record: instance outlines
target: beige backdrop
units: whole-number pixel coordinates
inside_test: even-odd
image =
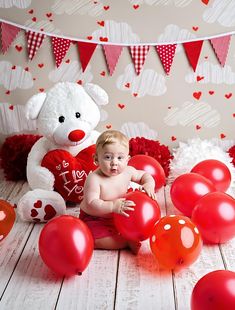
[[[0,54],[0,125],[1,141],[9,135],[21,132],[34,132],[35,124],[25,121],[22,108],[29,97],[40,91],[47,90],[57,81],[90,82],[97,83],[109,93],[110,102],[102,111],[102,120],[97,129],[102,131],[108,128],[121,129],[130,136],[143,136],[157,140],[171,147],[177,146],[179,141],[184,141],[192,137],[209,138],[234,139],[235,107],[234,103],[235,95],[234,87],[235,81],[235,35],[232,36],[226,66],[221,67],[208,40],[205,40],[196,72],[191,69],[182,46],[178,44],[170,75],[165,74],[154,47],[151,47],[141,74],[137,76],[134,71],[128,48],[124,48],[113,76],[109,76],[101,45],[97,48],[86,71],[82,73],[76,45],[72,45],[60,67],[56,68],[49,37],[46,38],[42,46],[32,61],[28,61],[24,31],[21,31],[5,55]],[[235,31],[235,0],[121,0],[117,1],[57,0],[38,1],[34,0],[0,0],[0,18],[34,29],[43,29],[47,32],[73,37],[77,39],[85,39],[91,35],[94,41],[102,37],[107,37],[110,43],[126,44],[167,42],[212,36]],[[196,100],[192,93],[202,92],[200,98]],[[21,51],[15,46],[22,47]]]

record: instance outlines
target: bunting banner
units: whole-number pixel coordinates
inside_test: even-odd
[[[80,60],[83,72],[85,71],[88,64],[89,63],[92,56],[96,48],[97,44],[91,43],[81,42],[77,42],[78,51],[79,51]]]
[[[2,38],[1,42],[2,44],[2,52],[5,53],[16,37],[18,33],[21,29],[18,27],[2,22],[1,25],[1,34]]]
[[[226,60],[229,48],[231,37],[231,35],[230,35],[222,37],[216,38],[214,38],[209,40],[214,50],[218,60],[219,60],[220,64],[224,67]]]
[[[55,36],[54,34],[43,31],[43,29],[39,30],[34,29],[11,22],[0,18],[2,52],[5,53],[10,47],[20,30],[24,30],[27,40],[28,56],[31,61],[40,48],[46,36],[50,37],[55,61],[57,68],[60,66],[72,42],[77,43],[77,47],[83,72],[85,71],[93,55],[97,45],[101,45],[109,72],[112,77],[124,47],[128,47],[130,52],[131,58],[133,62],[136,74],[139,75],[144,65],[150,46],[154,46],[156,50],[166,74],[169,75],[175,55],[177,45],[182,44],[184,48],[187,59],[195,73],[204,41],[209,40],[212,46],[214,52],[220,64],[223,66],[225,65],[229,49],[231,38],[235,31],[225,33],[208,37],[189,39],[180,41],[156,43],[157,42],[147,43],[139,43],[132,45],[129,43],[123,43],[119,44],[90,39],[85,40],[71,37],[67,37],[60,35]],[[23,47],[17,45],[16,48],[22,50]]]
[[[123,49],[123,46],[113,45],[104,45],[102,46],[103,48],[106,60],[110,75],[112,76],[116,67],[118,61]]]
[[[132,59],[134,64],[135,70],[137,75],[139,75],[143,66],[145,62],[146,57],[150,47],[149,45],[145,45],[143,46],[130,46],[130,51]]]
[[[197,65],[200,55],[202,47],[204,41],[202,40],[198,40],[200,41],[191,42],[187,42],[183,43],[184,48],[189,62],[191,65],[195,73]]]
[[[167,45],[161,45],[155,46],[156,49],[162,64],[165,71],[167,75],[170,73],[171,66],[174,58],[177,44],[169,44]]]
[[[55,56],[56,66],[59,67],[67,52],[70,46],[71,42],[69,39],[65,39],[56,37],[52,37],[51,40],[53,48],[54,56]]]
[[[28,50],[29,59],[32,60],[35,55],[37,51],[40,47],[45,37],[45,35],[40,33],[36,33],[32,31],[26,31],[27,44]]]

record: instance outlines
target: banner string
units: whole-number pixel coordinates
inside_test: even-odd
[[[178,40],[171,42],[164,42],[144,43],[123,43],[105,42],[96,40],[80,39],[73,37],[50,33],[48,32],[35,29],[25,26],[12,22],[4,20],[5,19],[0,18],[0,22],[8,24],[17,27],[26,31],[31,31],[36,33],[43,34],[49,37],[54,37],[63,39],[67,39],[73,41],[89,43],[92,43],[102,45],[106,45],[127,46],[142,46],[146,45],[151,46],[161,45],[178,44],[193,42],[204,40],[210,40],[210,39],[222,37],[235,34],[235,30],[233,31],[228,32],[215,35],[194,38],[192,39]]]

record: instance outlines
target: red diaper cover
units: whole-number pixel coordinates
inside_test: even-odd
[[[92,216],[87,214],[83,211],[81,209],[79,218],[86,223],[86,224],[89,228],[92,234],[94,239],[98,239],[102,238],[119,234],[114,224],[113,218],[107,218]]]

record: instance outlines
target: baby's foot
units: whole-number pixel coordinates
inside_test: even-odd
[[[137,255],[139,251],[141,246],[141,242],[139,241],[128,241],[128,246],[133,254],[136,255]]]

